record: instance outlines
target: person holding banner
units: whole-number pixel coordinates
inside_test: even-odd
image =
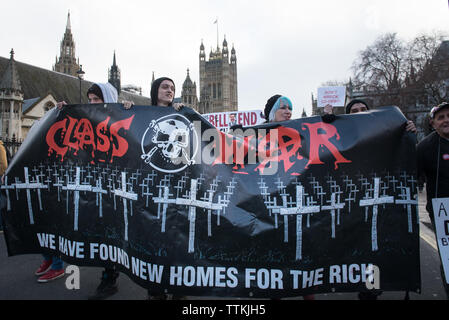
[[[152,106],[162,106],[166,107],[171,106],[178,112],[184,105],[179,103],[173,103],[175,95],[175,85],[173,80],[167,77],[162,77],[153,81],[150,93]],[[155,295],[150,292],[150,289],[148,289],[148,300],[168,300],[168,294]],[[173,300],[177,299],[181,299],[184,297],[173,295]]]
[[[290,120],[291,119],[293,106],[291,100],[287,97],[278,94],[273,96],[268,99],[264,109],[264,115],[267,122],[272,123]],[[305,300],[315,300],[314,295],[304,295],[303,298]]]
[[[345,109],[345,114],[354,114],[364,112],[366,112],[370,110],[367,103],[363,100],[357,99],[352,99],[347,105]],[[322,120],[327,123],[333,122],[337,118],[333,113],[333,105],[327,104],[324,108],[324,115],[322,116]],[[359,300],[377,300],[377,297],[381,295],[382,291],[375,290],[373,291],[363,292],[359,292],[358,295]],[[410,132],[417,133],[416,127],[413,122],[409,120],[407,123],[405,130]],[[408,300],[408,292],[407,290],[405,299]]]
[[[99,283],[94,294],[88,297],[89,300],[95,300],[104,299],[115,294],[118,290],[117,281],[119,274],[114,267],[110,268],[105,268],[102,273],[100,285]],[[94,83],[87,91],[88,104],[107,103],[117,103],[118,99],[118,94],[116,89],[111,83]],[[125,109],[129,109],[133,103],[128,101],[124,101]],[[58,110],[59,109],[68,104],[64,101],[57,103]],[[46,263],[47,259],[43,262],[43,266]]]
[[[345,109],[347,115],[348,114],[353,114],[361,112],[365,112],[370,110],[367,103],[365,101],[358,99],[352,99],[347,105]],[[324,122],[329,123],[335,120],[336,116],[333,113],[333,106],[329,104],[324,107],[324,114],[322,118]],[[418,132],[417,131],[416,127],[413,121],[409,120],[407,123],[406,127],[406,131],[410,131],[414,133]]]
[[[448,234],[446,222],[445,218],[449,212],[442,202],[437,208],[433,208],[433,200],[447,200],[449,197],[449,102],[444,102],[432,108],[430,112],[430,124],[434,131],[424,138],[417,146],[417,161],[418,177],[424,177],[426,184],[427,202],[426,207],[436,233],[437,241],[439,246],[440,256],[442,256],[442,252],[440,246],[440,242],[447,241]],[[441,273],[447,297],[449,300],[449,285],[447,281],[449,274],[445,276],[444,267],[444,262],[448,259],[442,259],[442,264]]]

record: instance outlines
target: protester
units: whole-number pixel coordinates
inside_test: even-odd
[[[279,95],[275,95],[270,98],[267,101],[264,111],[265,118],[267,122],[278,122],[283,121],[290,120],[292,113],[292,104],[289,98]]]
[[[367,103],[363,100],[357,99],[352,99],[347,105],[345,109],[347,115],[348,114],[353,114],[361,112],[365,112],[370,110]],[[324,108],[324,110],[323,121],[329,123],[331,122],[335,119],[335,115],[333,113],[333,109],[332,105],[327,104]],[[407,123],[406,127],[406,131],[410,131],[416,134],[417,130],[415,125],[412,120],[408,120]]]
[[[444,102],[432,108],[430,112],[430,124],[434,131],[425,137],[417,146],[417,161],[418,177],[424,177],[426,185],[427,201],[426,207],[433,225],[435,229],[435,224],[432,203],[432,199],[437,198],[445,198],[449,197],[449,102]],[[447,297],[449,300],[449,286],[446,282],[443,268],[441,266],[441,273]]]
[[[173,80],[164,76],[153,81],[150,94],[152,106],[162,106],[166,107],[171,106],[176,109],[175,110],[179,111],[185,105],[177,103],[172,103],[175,95],[175,85]],[[148,300],[166,300],[170,297],[166,294],[156,295],[151,294],[150,290],[148,288]],[[184,297],[176,295],[172,295],[173,300],[177,299],[181,299]]]
[[[347,105],[345,109],[346,114],[354,114],[364,112],[366,112],[370,110],[367,103],[363,100],[357,99],[352,99]],[[359,300],[377,300],[378,296],[382,295],[382,291],[378,290],[372,290],[374,291],[363,292],[359,292],[358,295]],[[328,104],[324,108],[324,114],[322,118],[324,122],[329,123],[335,120],[336,116],[333,113],[333,106]],[[407,123],[405,130],[410,132],[416,133],[416,127],[413,122],[409,120]],[[408,301],[408,290],[406,293],[406,298]]]
[[[151,92],[151,100],[153,106],[173,106],[176,110],[180,110],[185,105],[181,104],[173,104],[173,101],[175,93],[175,86],[172,79],[164,77],[155,80],[152,85]],[[97,288],[95,294],[89,297],[90,300],[104,299],[114,294],[118,291],[117,280],[119,273],[113,268],[105,268],[102,274],[101,282]],[[118,98],[117,90],[109,83],[104,84],[100,83],[96,83],[90,87],[87,93],[89,103],[116,103]],[[167,295],[158,296],[150,295],[149,290],[148,293],[150,299],[166,299]],[[134,103],[129,101],[125,101],[123,102],[125,109],[130,109]],[[59,109],[60,108],[68,103],[62,102],[57,104]]]
[[[120,273],[116,271],[115,267],[111,268],[105,268],[102,274],[100,283],[97,287],[94,294],[88,297],[89,300],[97,300],[104,299],[115,294],[118,290],[117,279]],[[109,83],[95,83],[88,89],[87,94],[88,102],[89,104],[106,103],[117,103],[118,99],[118,95],[117,91],[113,85]],[[60,109],[67,104],[65,101],[57,103],[57,107]],[[132,106],[132,102],[126,101],[124,103],[125,108],[128,109]]]
[[[292,110],[293,106],[291,100],[287,97],[280,95],[274,95],[268,99],[264,109],[264,115],[267,122],[271,123],[285,121],[290,120],[292,115]],[[315,300],[314,295],[304,295],[303,298],[305,300]]]

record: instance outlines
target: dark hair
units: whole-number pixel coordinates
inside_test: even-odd
[[[273,96],[268,99],[264,109],[264,116],[267,122],[269,121],[269,116],[271,111],[273,107],[276,102],[282,95],[281,95],[278,94]]]
[[[94,84],[88,89],[87,94],[87,98],[91,93],[94,94],[103,101],[104,101],[104,99],[103,94],[101,88],[96,84]]]
[[[150,96],[151,98],[151,105],[153,106],[157,106],[158,98],[158,92],[160,85],[163,81],[168,80],[172,82],[174,86],[174,81],[171,79],[167,77],[162,77],[153,81],[151,88]],[[170,106],[172,105],[173,101],[174,100],[172,100],[169,105]]]
[[[346,107],[346,114],[350,114],[352,106],[358,103],[360,103],[366,106],[366,107],[369,111],[369,108],[366,102],[362,100],[358,99],[353,99],[355,100],[351,100]]]

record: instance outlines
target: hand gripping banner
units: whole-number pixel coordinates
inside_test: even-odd
[[[61,256],[68,263],[86,266],[115,266],[137,283],[155,294],[165,292],[198,296],[285,297],[316,293],[379,290],[420,290],[419,229],[414,136],[404,130],[406,120],[397,107],[387,107],[355,115],[339,115],[333,123],[323,123],[320,117],[304,118],[276,124],[266,124],[222,134],[190,108],[184,108],[178,113],[173,108],[138,106],[126,110],[119,104],[96,105],[71,105],[59,110],[53,109],[32,129],[8,169],[1,187],[7,199],[7,209],[3,215],[8,254],[47,253]]]

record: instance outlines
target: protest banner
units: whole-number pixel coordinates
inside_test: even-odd
[[[31,132],[10,164],[2,188],[7,189],[10,208],[3,216],[8,254],[45,253],[60,255],[67,262],[81,266],[115,267],[154,294],[165,292],[197,296],[286,297],[327,292],[365,291],[373,288],[372,278],[379,283],[373,287],[386,291],[420,291],[419,229],[415,203],[417,190],[414,140],[403,128],[406,119],[397,107],[390,107],[355,115],[341,115],[331,124],[322,122],[320,117],[303,118],[278,124],[269,123],[251,127],[241,137],[233,137],[218,130],[192,109],[184,107],[179,113],[168,107],[133,106],[129,111],[118,104],[95,105],[71,105],[59,110],[51,109]]]

